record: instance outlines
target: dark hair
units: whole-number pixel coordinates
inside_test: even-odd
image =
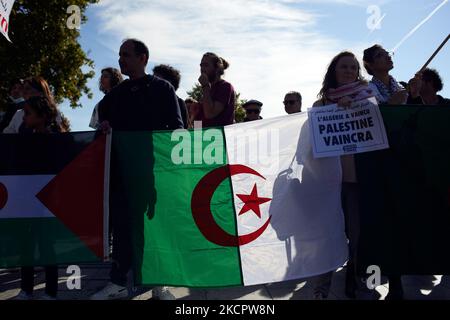
[[[35,96],[37,97],[32,97],[26,101],[26,105],[28,105],[38,116],[46,119],[46,124],[45,122],[46,127],[49,127],[57,131],[61,131],[61,127],[57,123],[56,119],[58,114],[58,111],[56,105],[46,97]]]
[[[39,76],[35,77],[30,77],[24,80],[24,84],[28,84],[33,88],[41,93],[45,97],[53,104],[55,104],[54,99],[49,86],[46,80]]]
[[[299,101],[302,102],[302,97],[300,93],[296,91],[291,91],[287,93],[286,94],[285,96],[289,95],[293,95],[296,96]]]
[[[111,89],[118,85],[119,84],[123,81],[123,78],[121,73],[118,69],[110,67],[109,67],[101,70],[101,73],[106,72],[110,75],[110,83]],[[103,92],[104,93],[106,93],[104,88],[102,87],[101,83],[101,79],[100,77],[99,84],[99,90]]]
[[[431,82],[433,86],[437,93],[443,89],[443,84],[442,79],[436,69],[426,68],[422,73],[422,81]]]
[[[11,91],[11,90],[14,86],[18,84],[23,85],[23,79],[17,78],[14,79],[9,82],[9,91]]]
[[[364,66],[366,70],[369,75],[373,75],[373,71],[370,68],[368,64],[374,62],[375,56],[375,52],[379,50],[383,50],[383,47],[377,44],[376,44],[371,47],[364,50],[363,58]]]
[[[175,91],[178,90],[181,78],[180,72],[176,69],[169,65],[168,65],[160,64],[162,65],[158,65],[153,68],[153,73],[158,75],[159,76],[163,79],[169,81],[175,89]]]
[[[149,59],[149,50],[145,43],[137,39],[131,38],[123,40],[123,43],[130,42],[132,42],[134,46],[134,50],[136,55],[145,55],[146,57],[146,65]]]
[[[191,103],[197,103],[198,101],[190,97],[189,97],[185,99],[185,102],[186,104]]]
[[[355,55],[351,52],[347,51],[343,51],[334,57],[329,65],[322,84],[322,87],[318,95],[319,98],[323,100],[326,99],[326,94],[329,89],[333,88],[337,88],[338,85],[336,77],[336,67],[340,59],[344,57],[350,57],[354,58],[357,64],[358,71],[357,80],[365,84],[365,81],[361,74],[361,70],[360,65]]]
[[[229,68],[229,63],[224,59],[220,57],[216,54],[211,52],[208,52],[204,54],[203,57],[207,57],[211,59],[212,59],[213,63],[219,70],[219,74],[220,76],[223,75],[225,70]]]

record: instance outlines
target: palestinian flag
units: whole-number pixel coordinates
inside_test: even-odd
[[[2,151],[0,159],[0,267],[34,266],[102,261],[107,255],[108,215],[109,137],[92,133],[34,135],[0,135],[0,147]]]
[[[361,236],[359,248],[359,267],[363,273],[369,265],[379,265],[383,274],[422,274],[426,275],[450,273],[450,256],[446,253],[450,243],[450,136],[449,132],[450,112],[449,107],[421,106],[390,106],[380,108],[382,113],[391,149],[357,155],[356,160],[357,172],[361,190]]]
[[[134,267],[137,282],[146,285],[163,285],[199,287],[239,286],[275,282],[318,275],[337,269],[347,260],[347,245],[340,199],[342,173],[339,158],[313,159],[306,113],[218,128],[146,133],[140,132],[113,132],[112,168],[116,183],[120,184],[120,196],[127,199],[132,224]]]

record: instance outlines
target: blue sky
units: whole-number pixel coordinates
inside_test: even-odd
[[[93,100],[83,96],[81,101],[83,108],[71,109],[68,103],[62,104],[61,109],[70,120],[74,131],[89,130],[88,125],[93,107],[104,96],[98,90],[98,78],[102,68],[110,66],[117,67],[118,51],[123,38],[136,37],[146,42],[150,49],[149,74],[155,64],[164,63],[177,67],[182,72],[182,80],[178,95],[183,98],[199,77],[199,63],[203,53],[209,51],[215,52],[229,61],[231,66],[225,77],[245,99],[258,99],[264,103],[262,117],[267,118],[284,114],[282,102],[285,93],[292,90],[300,91],[303,95],[305,111],[315,101],[326,69],[333,56],[343,50],[353,51],[361,60],[363,50],[377,42],[389,50],[397,46],[406,35],[440,5],[440,9],[397,49],[394,58],[394,70],[390,73],[399,80],[409,80],[421,67],[450,31],[450,2],[442,0],[321,0],[307,1],[285,0],[131,0],[105,0],[87,9],[88,22],[81,26],[81,45],[95,63],[96,77],[88,84],[94,94]],[[443,49],[430,65],[439,71],[444,82],[443,96],[450,97],[450,43]],[[383,16],[378,29],[368,29],[374,20]]]

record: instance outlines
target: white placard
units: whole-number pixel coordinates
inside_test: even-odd
[[[386,132],[381,114],[375,98],[371,97],[354,103],[348,108],[340,108],[336,104],[312,108],[308,109],[308,114],[313,146],[314,157],[319,158],[339,156],[349,154],[353,154],[389,148]]]
[[[11,42],[8,35],[9,25],[9,18],[11,10],[14,4],[15,0],[0,0],[0,32],[5,36],[7,40]]]

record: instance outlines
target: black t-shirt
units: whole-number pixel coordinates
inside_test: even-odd
[[[105,96],[99,103],[99,118],[100,122],[107,120],[112,128],[119,131],[142,131],[165,130],[172,130],[184,127],[178,103],[178,99],[172,86],[167,82],[151,75],[146,76],[135,80],[127,80],[118,85]]]

